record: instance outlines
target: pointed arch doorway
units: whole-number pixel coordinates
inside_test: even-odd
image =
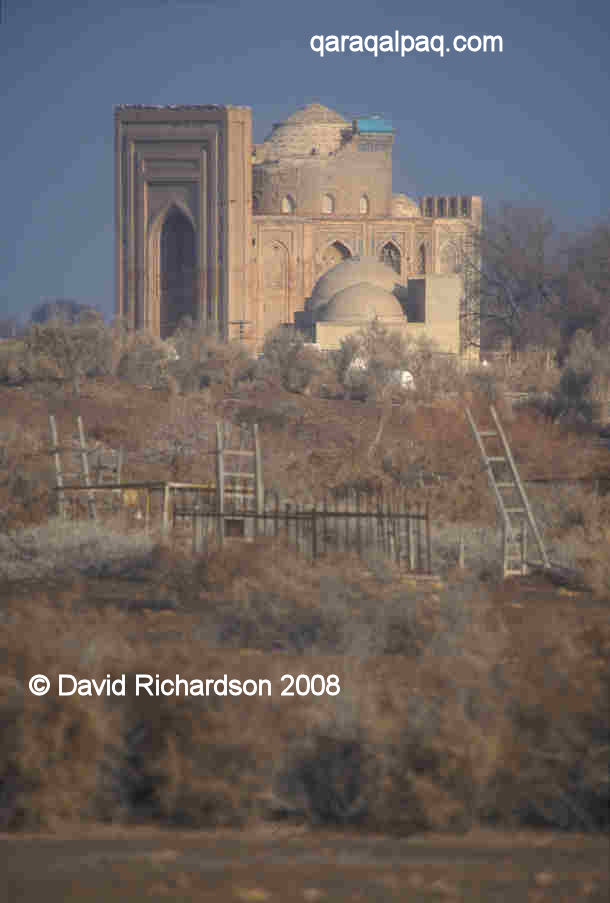
[[[183,318],[188,317],[194,322],[198,320],[198,295],[196,239],[195,231],[189,218],[177,207],[171,207],[166,216],[161,227],[159,255],[160,271],[159,323],[161,339],[165,339],[173,334]]]

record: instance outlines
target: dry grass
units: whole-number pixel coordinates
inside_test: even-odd
[[[115,576],[151,566],[154,550],[153,540],[141,533],[129,535],[99,523],[53,519],[44,524],[7,534],[0,534],[0,578],[11,581],[25,580],[43,581],[79,573],[94,576]]]
[[[45,396],[36,386],[0,389],[0,430],[3,434],[0,545],[4,574],[0,604],[0,644],[9,651],[0,661],[0,813],[8,828],[54,825],[59,821],[148,819],[182,825],[241,824],[257,818],[298,817],[317,823],[352,823],[405,834],[419,829],[461,830],[474,821],[597,829],[608,827],[608,626],[601,616],[529,613],[517,630],[492,599],[493,583],[475,580],[490,564],[489,530],[497,523],[492,500],[459,404],[468,402],[483,426],[488,404],[483,393],[434,404],[409,403],[391,408],[381,447],[369,455],[382,412],[379,405],[319,398],[234,380],[188,395],[106,381],[84,383],[82,398]],[[211,473],[214,421],[223,417],[261,423],[266,485],[290,500],[311,499],[339,486],[409,487],[413,500],[431,501],[439,563],[451,574],[459,531],[466,525],[469,582],[454,577],[447,591],[406,585],[387,563],[327,559],[314,569],[269,542],[230,548],[195,561],[105,526],[47,524],[52,481],[47,417],[50,410],[58,416],[60,437],[72,434],[79,413],[93,442],[127,449],[126,479],[164,478],[206,479]],[[124,698],[33,697],[26,688],[30,675],[45,672],[53,681],[60,672],[90,677],[143,674],[269,678],[275,687],[272,699]],[[555,493],[552,500],[535,499],[552,552],[590,569],[601,598],[608,598],[608,511],[601,500],[568,498]],[[510,423],[510,438],[524,476],[583,474],[601,466],[602,452],[536,414],[518,411]],[[281,698],[283,674],[339,674],[343,692],[337,697]],[[173,600],[173,614],[133,605],[139,583],[117,581],[146,568],[148,601]],[[443,476],[422,487],[422,474]]]
[[[3,821],[8,828],[51,826],[66,820],[152,821],[189,826],[248,823],[261,818],[292,817],[320,824],[361,824],[366,828],[404,834],[423,829],[459,831],[476,822],[599,829],[607,825],[608,786],[603,773],[607,759],[610,634],[604,618],[586,624],[559,611],[553,621],[533,609],[527,623],[512,629],[478,582],[454,583],[444,590],[419,590],[331,561],[314,571],[288,556],[261,547],[245,558],[237,548],[190,565],[170,554],[160,564],[151,595],[172,594],[178,605],[174,614],[136,612],[118,596],[114,605],[96,605],[97,584],[81,576],[71,583],[5,584],[2,599],[2,635],[8,654],[1,664],[3,737],[0,763]],[[135,697],[132,679],[136,672],[186,677],[268,678],[273,685],[272,698]],[[26,689],[30,674],[47,673],[55,687],[59,672],[97,678],[127,674],[126,698],[33,697]],[[280,697],[282,674],[338,674],[342,691],[337,697]]]

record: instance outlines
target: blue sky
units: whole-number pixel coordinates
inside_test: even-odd
[[[113,107],[118,104],[241,104],[253,107],[254,141],[262,141],[272,124],[312,100],[325,103],[348,117],[372,112],[385,114],[395,125],[394,190],[410,193],[475,193],[492,206],[505,201],[545,208],[562,232],[580,228],[608,216],[610,196],[609,53],[610,11],[607,3],[516,0],[509,4],[468,0],[417,5],[406,0],[307,2],[260,0],[256,3],[149,0],[107,0],[74,4],[57,0],[0,0],[3,13],[0,35],[2,199],[0,277],[0,316],[24,316],[44,298],[67,297],[99,306],[109,315],[113,308]],[[408,55],[333,54],[321,59],[308,46],[312,34],[392,34],[395,30],[408,35],[503,35],[503,54],[415,53]]]

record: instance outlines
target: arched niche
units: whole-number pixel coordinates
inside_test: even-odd
[[[459,258],[458,249],[454,242],[448,241],[441,248],[439,261],[440,271],[441,274],[451,274],[459,272]]]
[[[401,272],[402,259],[401,252],[397,245],[391,241],[387,241],[381,248],[379,254],[379,260],[388,265],[400,276]]]
[[[329,193],[323,194],[322,203],[322,213],[326,215],[334,214],[335,210],[335,199],[333,195]]]
[[[417,270],[418,274],[422,275],[426,274],[427,260],[427,251],[425,243],[420,243],[417,254]]]
[[[287,323],[290,319],[289,302],[289,252],[287,248],[281,241],[272,240],[264,245],[262,262],[263,266],[262,278],[263,288],[263,327],[265,332],[283,323]]]
[[[282,197],[280,207],[281,213],[286,214],[293,214],[296,210],[296,203],[292,195],[287,194]]]
[[[337,240],[326,246],[319,254],[318,263],[318,277],[322,275],[327,271],[344,260],[352,256],[352,251],[342,242]]]
[[[173,204],[166,213],[160,226],[158,239],[159,303],[159,333],[162,340],[173,334],[182,319],[189,316],[194,322],[198,320],[197,264],[196,236],[193,224],[183,210]]]

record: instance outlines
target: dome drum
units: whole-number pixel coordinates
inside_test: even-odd
[[[319,312],[316,319],[325,322],[350,322],[357,321],[368,322],[376,318],[385,321],[405,322],[406,318],[400,304],[394,295],[378,286],[366,282],[362,282],[343,289],[335,294],[330,300]]]

